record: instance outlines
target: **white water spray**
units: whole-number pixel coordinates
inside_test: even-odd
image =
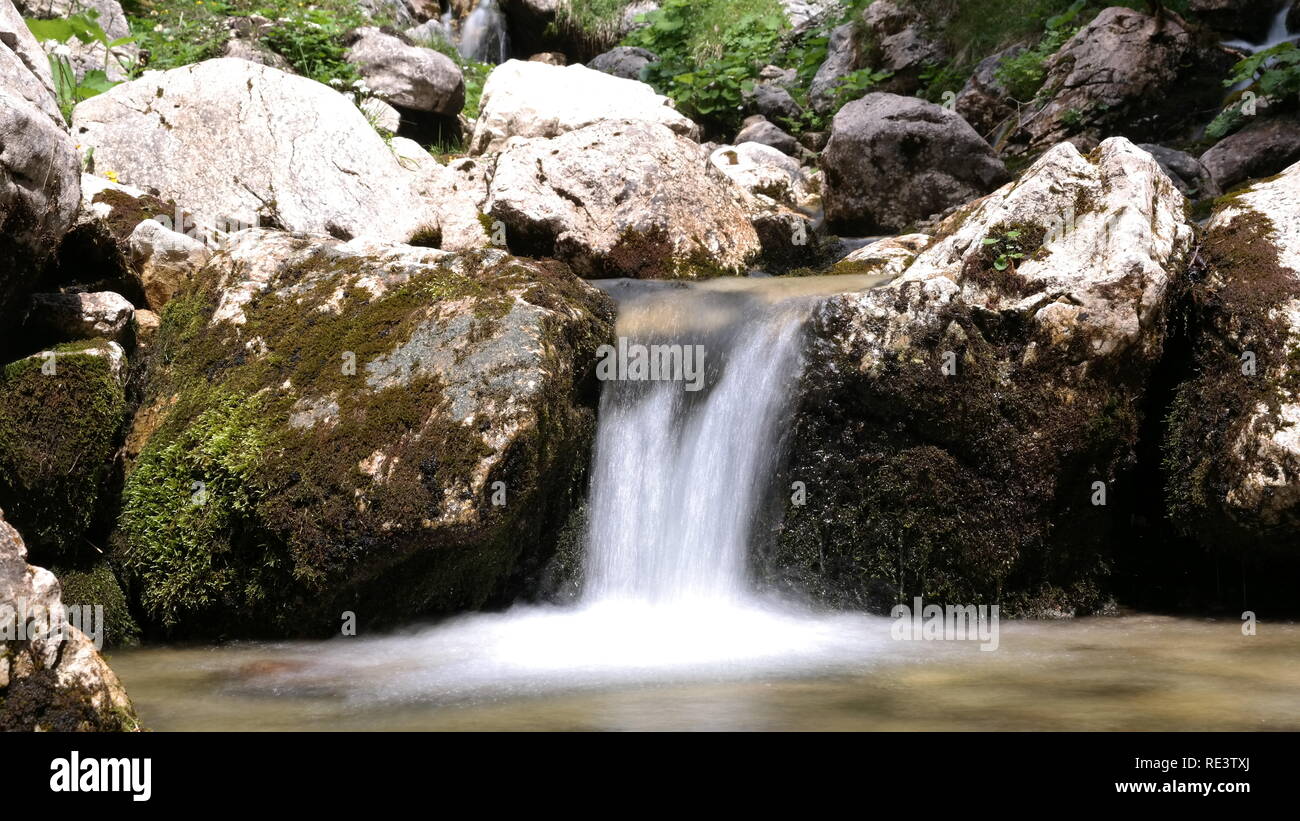
[[[1288,19],[1294,5],[1294,0],[1283,7],[1274,18],[1264,41],[1259,43],[1254,43],[1243,40],[1235,40],[1225,41],[1222,45],[1253,55],[1286,42],[1295,42],[1300,39],[1300,32],[1291,32],[1288,25]]]

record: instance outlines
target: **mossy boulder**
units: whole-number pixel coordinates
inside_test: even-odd
[[[62,601],[66,607],[89,608],[102,608],[103,645],[108,648],[127,646],[138,642],[140,629],[130,612],[125,593],[110,564],[102,555],[83,561],[69,564],[53,565],[49,568],[59,581],[62,591]]]
[[[517,588],[546,558],[580,491],[594,426],[596,348],[612,336],[612,303],[560,264],[524,262],[496,249],[458,254],[409,246],[382,246],[257,230],[242,232],[212,260],[192,289],[169,303],[150,353],[142,406],[128,441],[131,463],[114,547],[148,622],[174,635],[327,634],[338,629],[343,611],[353,611],[363,626],[478,607]]]
[[[1189,295],[1194,376],[1179,388],[1168,420],[1164,461],[1169,477],[1167,504],[1169,517],[1179,529],[1208,546],[1246,556],[1274,553],[1297,558],[1295,534],[1300,524],[1300,164],[1275,177],[1221,200],[1207,227]]]
[[[1184,216],[1185,201],[1149,155],[1119,138],[1086,159],[1067,143],[1048,151],[1022,178],[948,219],[932,241],[889,286],[828,300],[814,316],[802,402],[791,437],[792,455],[784,486],[802,482],[787,504],[782,529],[763,565],[769,581],[809,592],[827,603],[882,610],[918,595],[937,603],[999,603],[1011,614],[1054,614],[1092,611],[1103,605],[1111,504],[1118,494],[1142,492],[1123,481],[1134,456],[1147,375],[1161,354],[1172,284],[1184,268],[1193,233]]]
[[[9,364],[0,373],[0,504],[14,525],[23,529],[36,560],[49,563],[94,551],[84,537],[100,513],[126,411],[125,384],[126,359],[122,348],[114,342],[94,340],[61,345]]]

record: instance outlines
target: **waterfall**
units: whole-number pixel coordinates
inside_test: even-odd
[[[460,36],[457,47],[462,57],[482,62],[500,64],[509,59],[509,42],[506,17],[497,4],[497,0],[481,0],[461,25]]]
[[[725,317],[703,313],[720,327],[702,328],[698,293],[637,284],[645,296],[623,300],[618,333],[632,335],[645,326],[656,324],[655,333],[636,342],[702,352],[711,382],[696,396],[681,381],[609,382],[604,386],[593,466],[584,596],[587,604],[630,598],[666,606],[691,601],[738,602],[746,595],[746,566],[756,516],[780,453],[780,440],[799,373],[801,329],[808,312],[804,301],[736,310]]]
[[[1296,0],[1292,0],[1285,4],[1272,21],[1269,32],[1262,43],[1253,43],[1242,40],[1232,40],[1224,42],[1223,45],[1252,55],[1284,43],[1300,40],[1300,32],[1292,33],[1288,25],[1288,18]]]

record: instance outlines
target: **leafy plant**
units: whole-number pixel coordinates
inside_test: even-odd
[[[1267,105],[1272,101],[1294,98],[1300,91],[1300,49],[1294,42],[1285,42],[1244,59],[1236,64],[1224,82],[1225,86],[1239,88],[1237,96],[1208,126],[1205,133],[1206,138],[1216,141],[1239,129],[1255,113],[1252,107]]]
[[[746,0],[702,2],[695,0],[666,0],[660,9],[646,16],[648,25],[632,33],[625,42],[654,51],[661,59],[647,67],[645,80],[674,100],[684,113],[725,128],[735,128],[743,117],[746,94],[752,91],[758,72],[779,52],[782,35],[789,25],[777,0]]]
[[[118,84],[106,75],[110,60],[117,61],[124,70],[129,70],[130,64],[114,51],[135,40],[130,36],[110,40],[98,22],[99,12],[93,9],[69,17],[44,20],[26,19],[27,27],[38,40],[66,43],[75,38],[83,44],[99,44],[104,50],[104,68],[87,71],[79,80],[69,58],[61,54],[50,54],[48,58],[60,110],[65,120],[70,121],[73,109],[77,103],[106,91]]]
[[[1020,230],[1012,229],[1001,235],[984,238],[982,242],[986,255],[992,258],[994,268],[998,271],[1004,271],[1014,266],[1015,262],[1026,257],[1025,249],[1019,241],[1022,233]]]

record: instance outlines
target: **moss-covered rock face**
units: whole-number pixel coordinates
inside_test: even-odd
[[[1170,414],[1165,445],[1165,467],[1169,474],[1168,513],[1180,529],[1210,546],[1249,555],[1276,552],[1297,558],[1295,534],[1300,520],[1300,166],[1294,166],[1279,176],[1222,200],[1208,226],[1199,258],[1204,261],[1190,287],[1195,375],[1179,389]]]
[[[1050,151],[1019,180],[950,218],[926,249],[886,288],[830,299],[815,316],[803,400],[792,436],[792,461],[784,484],[805,483],[787,505],[783,527],[765,566],[770,580],[809,591],[827,603],[882,609],[917,595],[941,603],[997,603],[1018,614],[1051,614],[1093,610],[1105,603],[1098,584],[1107,568],[1108,495],[1141,492],[1121,482],[1133,455],[1146,376],[1162,350],[1169,283],[1182,272],[1191,239],[1182,198],[1151,157],[1124,140],[1111,140],[1087,159],[1066,143]]]
[[[63,560],[90,549],[83,538],[95,519],[113,459],[126,408],[124,392],[125,358],[122,348],[113,342],[97,340],[61,345],[7,365],[0,374],[0,504],[13,524],[23,529],[37,561]]]
[[[59,581],[62,591],[62,600],[65,606],[71,608],[91,608],[88,612],[98,612],[93,608],[102,608],[103,645],[107,648],[127,646],[138,642],[140,629],[131,614],[125,594],[108,561],[101,557],[66,565],[53,565],[50,569]]]
[[[149,620],[176,634],[325,634],[339,629],[341,612],[352,609],[364,625],[481,606],[547,557],[555,532],[568,515],[586,467],[596,401],[594,350],[612,335],[612,304],[561,265],[520,261],[500,251],[454,254],[408,246],[371,246],[264,231],[247,231],[213,259],[193,289],[169,303],[152,350],[142,407],[128,441],[128,452],[139,451],[128,473],[115,547]]]

